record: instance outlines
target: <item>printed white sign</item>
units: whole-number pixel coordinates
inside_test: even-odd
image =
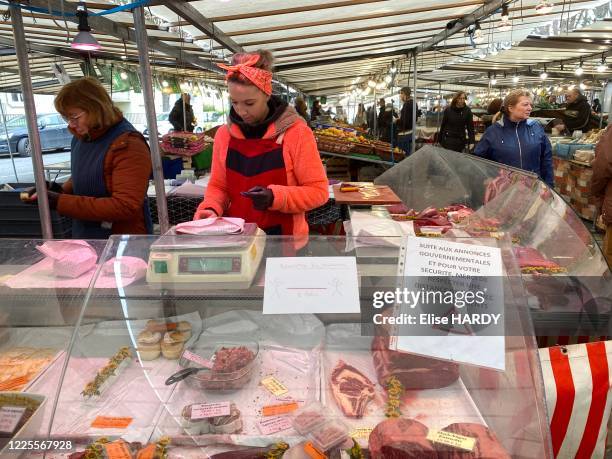
[[[6,406],[0,409],[0,432],[4,433],[13,434],[16,428],[23,416],[27,408],[23,407]]]
[[[182,357],[195,363],[205,368],[212,368],[214,363],[209,360],[205,359],[198,355],[188,350],[185,350],[182,355]]]
[[[263,314],[302,314],[325,313],[359,313],[360,309],[356,257],[279,257],[277,258],[268,258],[266,265]]]
[[[280,431],[286,430],[292,427],[291,421],[289,417],[283,416],[278,416],[276,417],[264,418],[259,421],[258,425],[260,430],[263,435],[268,435],[276,433]]]
[[[217,402],[192,405],[191,419],[195,420],[215,417],[222,416],[229,416],[231,411],[230,406],[230,402],[229,401],[225,402]]]
[[[487,367],[501,370],[505,370],[505,339],[503,327],[504,302],[503,297],[503,268],[500,248],[436,239],[409,237],[404,258],[404,281],[407,290],[421,296],[415,301],[416,296],[410,296],[408,301],[399,305],[400,317],[413,316],[418,326],[428,327],[426,336],[398,336],[392,343],[392,348],[441,359]],[[428,295],[439,298],[434,307],[427,301]],[[499,333],[492,335],[485,327],[496,327]]]

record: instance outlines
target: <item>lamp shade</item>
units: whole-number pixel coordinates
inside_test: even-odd
[[[101,46],[89,31],[79,31],[77,35],[74,38],[71,44],[71,47],[78,50],[88,51],[92,51],[99,50]]]

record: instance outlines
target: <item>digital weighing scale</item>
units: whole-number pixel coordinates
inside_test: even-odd
[[[195,284],[204,285],[209,288],[225,288],[244,289],[249,288],[257,272],[265,247],[265,233],[253,223],[246,223],[243,232],[237,235],[185,235],[177,234],[174,226],[151,246],[146,279],[148,283],[180,284]]]

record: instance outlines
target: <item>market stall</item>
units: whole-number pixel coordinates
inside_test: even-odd
[[[305,444],[327,454],[350,448],[368,449],[374,457],[385,457],[385,447],[411,451],[415,443],[450,454],[457,448],[441,438],[447,435],[463,436],[476,457],[545,457],[549,447],[542,382],[535,349],[525,310],[518,307],[521,293],[509,291],[504,300],[508,326],[502,349],[506,372],[460,363],[446,362],[391,350],[383,337],[362,336],[360,313],[337,313],[331,303],[326,313],[266,314],[269,277],[274,276],[273,255],[294,244],[292,239],[245,235],[223,237],[223,246],[217,236],[190,237],[169,239],[153,237],[112,237],[103,251],[89,249],[90,244],[62,248],[65,254],[89,256],[78,277],[66,279],[48,259],[58,247],[48,242],[43,254],[32,245],[21,247],[22,260],[8,259],[2,294],[34,298],[44,292],[60,297],[87,278],[89,289],[83,307],[62,303],[45,305],[45,314],[38,313],[37,344],[57,350],[61,356],[44,362],[40,375],[31,381],[24,392],[42,395],[46,400],[35,412],[39,433],[71,444],[67,451],[83,451],[97,440],[101,448],[127,448],[134,453],[149,444],[167,446],[170,457],[213,457],[221,452],[287,450],[286,457],[302,457]],[[356,258],[360,282],[360,303],[371,301],[371,287],[377,285],[381,266],[397,270],[399,249],[376,259],[356,257],[344,238],[311,238],[308,251],[339,264]],[[16,308],[6,314],[10,344],[20,343],[34,332],[32,321],[20,322],[21,312]],[[239,282],[223,265],[225,257],[242,259]],[[61,323],[71,305],[79,312],[77,322]],[[36,288],[23,284],[27,275],[49,283]],[[252,247],[266,255],[247,268]],[[345,384],[357,377],[360,392],[348,391]],[[511,260],[504,278],[516,269]],[[64,270],[74,264],[63,258]],[[411,377],[413,370],[425,376]]]

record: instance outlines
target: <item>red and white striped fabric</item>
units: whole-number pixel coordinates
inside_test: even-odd
[[[546,394],[546,400],[549,417],[554,454],[557,459],[595,459],[604,457],[607,429],[612,403],[612,341],[604,341],[590,343],[539,349]]]

